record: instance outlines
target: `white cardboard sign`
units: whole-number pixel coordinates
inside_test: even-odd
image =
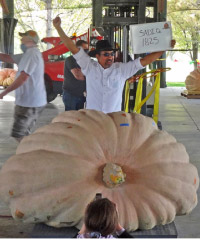
[[[130,25],[130,34],[131,46],[134,54],[147,53],[152,52],[163,51],[172,49],[171,45],[172,35],[171,22],[167,21],[168,22],[162,22],[150,23],[140,24]]]

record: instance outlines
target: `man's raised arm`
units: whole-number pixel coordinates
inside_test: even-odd
[[[146,56],[140,60],[143,67],[153,62],[159,58],[164,52],[165,51],[161,51],[159,52],[155,52],[150,54]],[[174,47],[176,43],[176,42],[175,40],[171,40],[171,47],[174,48]]]
[[[53,18],[53,24],[57,31],[60,37],[64,44],[72,53],[72,54],[76,54],[80,49],[76,47],[76,46],[72,40],[67,36],[61,27],[61,21],[60,17],[57,16],[54,20]]]
[[[160,51],[162,52],[156,52],[149,54],[140,60],[142,66],[145,67],[147,65],[148,65],[158,59],[164,52],[165,51]]]

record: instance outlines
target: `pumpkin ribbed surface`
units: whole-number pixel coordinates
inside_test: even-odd
[[[103,197],[107,197],[118,205],[120,222],[127,230],[150,229],[156,225],[169,223],[173,221],[176,214],[180,215],[189,213],[197,204],[197,196],[196,192],[199,184],[199,179],[196,167],[189,163],[189,158],[184,146],[177,142],[175,138],[164,131],[159,131],[153,119],[139,114],[121,112],[106,114],[92,110],[67,111],[59,115],[49,124],[39,129],[33,134],[24,138],[17,148],[16,155],[7,160],[0,172],[0,198],[9,204],[13,218],[28,222],[44,222],[54,227],[71,226],[80,226],[84,211],[88,203],[94,199],[96,193],[102,193]]]
[[[3,68],[5,69],[1,69],[0,72],[0,86],[7,86],[11,85],[14,81],[16,74],[17,71],[13,69],[7,68]]]
[[[186,78],[185,82],[186,88],[189,91],[197,91],[199,95],[200,89],[200,73],[199,69],[195,69],[194,71],[190,72],[190,73]]]

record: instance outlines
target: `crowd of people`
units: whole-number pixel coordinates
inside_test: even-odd
[[[114,62],[114,57],[117,50],[112,47],[108,40],[101,40],[96,43],[96,48],[88,53],[88,43],[82,40],[77,41],[76,44],[66,35],[61,26],[61,20],[58,15],[52,22],[62,41],[73,55],[69,57],[65,60],[64,70],[63,93],[63,102],[65,107],[65,111],[74,110],[78,110],[83,108],[101,111],[105,113],[121,111],[122,95],[124,85],[126,80],[134,75],[138,71],[158,59],[163,53],[162,51],[149,54],[142,58],[137,58],[126,63],[118,62]],[[34,30],[30,30],[24,33],[18,33],[21,37],[21,48],[24,54],[10,55],[0,53],[0,61],[18,64],[18,70],[15,81],[0,94],[0,99],[10,92],[15,90],[15,105],[14,122],[11,136],[20,142],[23,137],[30,134],[37,119],[47,103],[44,78],[44,64],[42,56],[38,48],[37,44],[39,40],[38,34]],[[172,39],[172,47],[176,43]],[[93,58],[96,58],[96,62]]]
[[[65,60],[64,71],[63,94],[63,102],[65,106],[65,111],[74,110],[78,110],[83,108],[101,111],[105,113],[121,111],[122,95],[125,81],[132,76],[138,71],[158,59],[163,53],[162,51],[152,53],[142,58],[137,58],[126,63],[118,62],[114,62],[114,57],[117,50],[112,47],[108,40],[102,40],[98,41],[94,50],[88,52],[88,43],[82,40],[78,41],[74,43],[71,38],[66,35],[61,26],[61,21],[60,17],[56,17],[52,22],[62,41],[73,55],[69,57]],[[14,122],[11,134],[19,143],[23,137],[29,135],[38,117],[47,104],[44,77],[44,61],[37,45],[39,40],[38,34],[32,30],[22,33],[18,33],[21,37],[21,48],[24,54],[10,55],[0,53],[0,60],[4,62],[15,63],[18,65],[18,71],[14,82],[2,92],[0,94],[0,99],[10,92],[15,90],[15,103]],[[106,198],[102,198],[92,201],[86,208],[84,219],[84,223],[76,238],[112,238],[113,236],[123,238],[129,238],[133,237],[119,224],[118,214],[115,203]],[[176,41],[172,41],[173,47]],[[96,58],[96,62],[93,58]]]

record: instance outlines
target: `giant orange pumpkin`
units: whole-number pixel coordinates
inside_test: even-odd
[[[56,117],[52,123],[39,129],[33,134],[24,138],[18,147],[15,155],[6,161],[0,172],[0,198],[8,204],[14,218],[27,222],[44,222],[49,225],[57,227],[68,226],[80,226],[84,211],[88,203],[94,199],[96,193],[100,193],[116,203],[118,207],[120,222],[127,230],[150,229],[156,225],[169,223],[173,221],[176,215],[188,214],[197,205],[197,196],[196,192],[199,184],[199,179],[196,167],[189,163],[189,159],[184,146],[176,141],[174,137],[164,131],[158,130],[157,126],[152,119],[139,114],[119,112],[107,114],[91,110],[64,112]]]
[[[4,68],[0,70],[0,86],[4,86],[5,87],[11,85],[14,81],[16,74],[17,71],[14,69],[6,68]]]
[[[188,91],[188,93],[195,94],[195,91],[198,95],[200,91],[200,69],[195,69],[194,71],[190,72],[190,73],[186,78],[185,82],[186,88]]]

